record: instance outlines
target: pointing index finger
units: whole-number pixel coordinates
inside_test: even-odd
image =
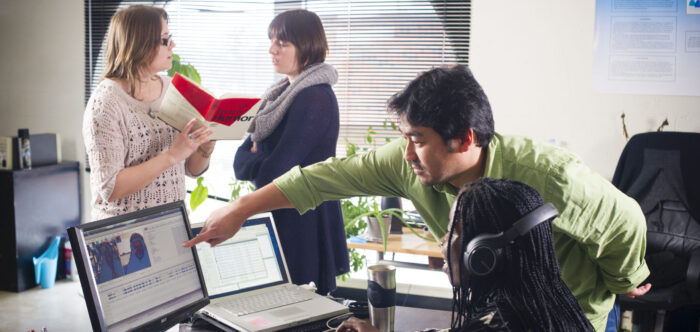
[[[188,248],[192,247],[198,244],[207,240],[205,236],[206,236],[206,232],[202,232],[193,238],[189,240],[182,243],[182,247]]]

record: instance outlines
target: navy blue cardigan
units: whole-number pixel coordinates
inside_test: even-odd
[[[306,166],[334,156],[339,132],[339,113],[336,97],[330,85],[322,84],[305,88],[297,95],[278,126],[271,135],[258,143],[258,153],[251,153],[252,142],[249,136],[237,151],[233,163],[236,179],[252,181],[257,188],[263,187],[296,165]],[[315,281],[319,294],[326,294],[336,288],[335,276],[349,272],[349,260],[341,209],[338,201],[329,201],[301,215],[294,209],[283,209],[272,211],[293,284],[301,284]]]

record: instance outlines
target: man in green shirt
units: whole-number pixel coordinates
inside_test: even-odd
[[[616,294],[639,296],[647,292],[652,285],[638,286],[649,274],[644,258],[646,239],[645,219],[637,203],[585,166],[577,156],[563,149],[522,137],[503,136],[494,132],[494,124],[489,101],[467,67],[455,66],[448,68],[437,68],[423,73],[390,99],[388,109],[399,116],[399,127],[404,137],[366,154],[340,159],[333,158],[304,168],[295,167],[268,185],[212,213],[201,234],[184,245],[190,246],[203,241],[215,245],[234,235],[246,219],[256,213],[282,208],[295,208],[301,213],[314,208],[324,201],[364,195],[396,196],[410,199],[435,237],[440,238],[446,231],[450,207],[460,187],[481,177],[507,178],[526,183],[538,190],[545,201],[553,203],[560,213],[553,223],[555,247],[563,278],[597,331],[603,331]]]

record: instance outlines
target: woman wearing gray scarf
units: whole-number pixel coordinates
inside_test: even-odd
[[[269,51],[275,71],[287,76],[270,86],[264,94],[265,102],[257,114],[249,130],[250,134],[238,150],[233,163],[236,179],[252,181],[258,189],[295,166],[303,167],[335,156],[339,127],[338,103],[331,87],[337,80],[337,73],[331,65],[324,63],[328,47],[322,23],[317,15],[305,10],[291,10],[279,14],[270,24],[268,33],[271,43]],[[315,281],[319,294],[325,294],[335,289],[335,276],[349,272],[348,254],[339,201],[324,203],[315,209],[301,215],[294,209],[274,210],[273,214],[292,280],[296,285]]]

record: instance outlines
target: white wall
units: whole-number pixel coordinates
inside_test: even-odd
[[[494,111],[497,131],[504,134],[515,134],[529,136],[545,140],[553,138],[581,156],[585,163],[606,178],[611,179],[619,156],[626,142],[623,136],[620,116],[624,111],[629,134],[653,131],[667,118],[670,124],[665,131],[700,131],[700,97],[647,95],[601,94],[593,91],[592,78],[595,1],[564,1],[542,0],[511,1],[473,0],[470,56],[470,66],[489,97]]]
[[[490,98],[495,115],[497,130],[502,133],[526,135],[545,140],[555,138],[580,155],[587,164],[607,178],[611,178],[619,155],[626,141],[621,134],[620,113],[625,112],[630,134],[653,130],[668,116],[670,125],[666,130],[700,132],[700,97],[602,94],[593,91],[591,82],[595,1],[561,1],[541,0],[513,1],[473,0],[471,67]],[[26,127],[33,133],[56,132],[61,134],[64,160],[83,160],[84,150],[82,142],[81,126],[84,103],[84,33],[83,0],[1,0],[0,5],[0,136],[16,135],[17,128]],[[83,211],[89,211],[87,177],[83,175]]]
[[[77,0],[0,0],[0,136],[17,136],[17,128],[29,128],[30,133],[56,132],[61,136],[63,160],[80,161],[83,169],[84,151],[81,132],[84,104],[84,34],[83,1]],[[83,211],[87,211],[88,202],[87,178],[83,173],[81,180],[83,184]],[[83,220],[88,216],[83,212]]]

